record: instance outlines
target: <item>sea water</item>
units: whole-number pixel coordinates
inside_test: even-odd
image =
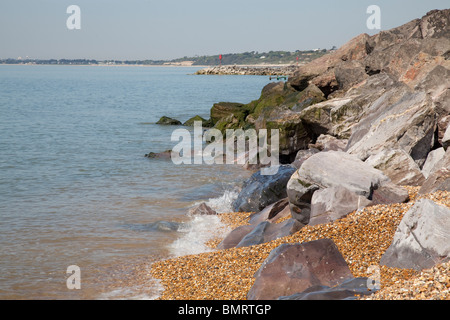
[[[217,217],[192,217],[187,214],[189,208],[204,201],[220,213],[230,211],[232,201],[236,198],[242,181],[252,173],[237,165],[175,165],[168,159],[150,159],[143,156],[150,152],[160,152],[174,147],[177,142],[171,141],[171,133],[178,127],[154,124],[163,115],[175,118],[183,122],[196,115],[208,118],[213,103],[224,101],[247,103],[259,97],[262,87],[270,81],[267,76],[195,76],[196,67],[132,67],[1,65],[0,73],[0,299],[58,299],[157,298],[157,281],[153,293],[150,282],[144,285],[147,291],[137,293],[122,277],[126,272],[113,271],[151,257],[158,259],[211,250],[205,244],[213,234],[228,232]],[[67,285],[67,268],[74,265],[81,269],[81,290],[70,290]],[[100,283],[104,277],[114,284],[114,290]]]

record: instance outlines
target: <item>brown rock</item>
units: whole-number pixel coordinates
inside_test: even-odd
[[[317,285],[323,285],[333,287],[354,277],[334,242],[328,238],[319,240],[298,244],[284,244],[274,249],[263,263],[255,275],[255,281],[247,296],[247,300],[273,300],[283,296],[288,296],[305,290],[310,287]]]
[[[287,198],[284,198],[268,206],[258,213],[253,214],[250,216],[249,223],[253,225],[256,225],[264,221],[269,220],[275,220],[277,215],[282,212],[287,207],[289,203]]]
[[[372,205],[385,204],[405,203],[409,200],[409,196],[408,191],[404,188],[396,185],[392,183],[387,183],[374,190],[372,196]]]
[[[255,228],[255,225],[245,225],[238,227],[233,230],[218,244],[217,249],[227,249],[236,247],[243,238]]]
[[[294,219],[289,219],[285,221],[280,223],[272,223],[268,221],[261,222],[261,223],[254,227],[254,229],[244,236],[240,242],[235,246],[238,248],[256,245],[269,242],[279,238],[291,235],[295,233],[304,227],[305,225]]]
[[[206,203],[201,203],[201,204],[194,207],[189,210],[189,214],[194,215],[217,215],[217,212],[209,207]]]

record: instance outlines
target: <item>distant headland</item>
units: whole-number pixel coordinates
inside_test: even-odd
[[[0,64],[44,65],[92,65],[151,66],[206,66],[229,65],[291,65],[297,63],[305,64],[331,51],[335,50],[335,46],[331,49],[316,49],[303,51],[297,50],[292,52],[288,51],[251,52],[237,53],[221,54],[206,56],[186,57],[169,60],[107,60],[85,59],[35,59],[27,57],[23,57],[0,59]]]

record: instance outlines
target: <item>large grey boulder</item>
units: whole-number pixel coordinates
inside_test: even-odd
[[[309,224],[310,226],[332,222],[341,218],[354,211],[362,208],[370,204],[372,202],[366,198],[351,191],[342,186],[334,186],[317,191],[313,194],[311,202],[311,211]]]
[[[420,270],[433,267],[434,265],[450,260],[450,209],[427,199],[420,199],[404,216],[397,229],[392,243],[380,260],[380,264],[390,267],[412,269]]]
[[[359,159],[355,156],[341,151],[329,151],[315,154],[306,160],[302,165],[300,169],[293,174],[287,185],[287,194],[289,199],[292,217],[305,224],[309,224],[311,209],[311,201],[314,193],[318,190],[333,187],[341,186],[351,192],[369,199],[372,195],[373,191],[390,182],[389,178],[380,171]]]
[[[434,142],[434,135],[436,124],[436,119],[434,106],[430,98],[423,91],[419,92],[413,92],[403,89],[394,88],[384,94],[368,107],[364,117],[352,128],[353,133],[349,140],[347,148],[347,152],[355,155],[364,160],[388,148],[395,149],[402,149],[408,153],[420,167],[422,166]]]
[[[279,168],[277,173],[273,175],[262,175],[260,170],[255,173],[248,179],[244,182],[241,192],[233,203],[233,210],[237,212],[259,212],[269,205],[279,200],[287,197],[286,186],[291,176],[295,171],[296,169],[289,165],[281,165]]]
[[[362,196],[369,197],[373,189],[389,181],[388,177],[384,175],[381,171],[376,169],[360,160],[356,156],[340,151],[330,151],[318,153],[312,156],[304,162],[298,173],[298,178],[309,183],[314,184],[322,188],[330,187],[340,185],[357,194]]]
[[[323,239],[305,243],[291,244],[283,244],[272,251],[255,274],[255,281],[248,293],[247,300],[273,300],[283,296],[288,296],[305,290],[310,287],[318,285],[322,285],[333,287],[353,278],[353,276],[349,268],[334,242],[329,239]]]
[[[418,165],[407,152],[401,149],[385,149],[380,152],[369,157],[365,162],[377,169],[381,170],[385,175],[389,177],[394,184],[400,185],[421,186],[425,179]]]

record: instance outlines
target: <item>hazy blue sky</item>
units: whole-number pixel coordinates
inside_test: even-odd
[[[428,10],[450,8],[450,0],[320,0],[269,0],[127,0],[0,0],[0,58],[15,58],[19,56],[34,58],[155,59],[170,59],[187,56],[253,51],[287,50],[291,51],[318,48],[330,48],[334,45],[339,47],[351,38],[361,33],[376,34],[365,26],[369,15],[365,12],[368,6],[374,4],[381,7],[381,29],[386,30],[423,16]],[[81,9],[81,30],[69,30],[66,26],[67,15],[66,10],[69,5],[78,5]]]

